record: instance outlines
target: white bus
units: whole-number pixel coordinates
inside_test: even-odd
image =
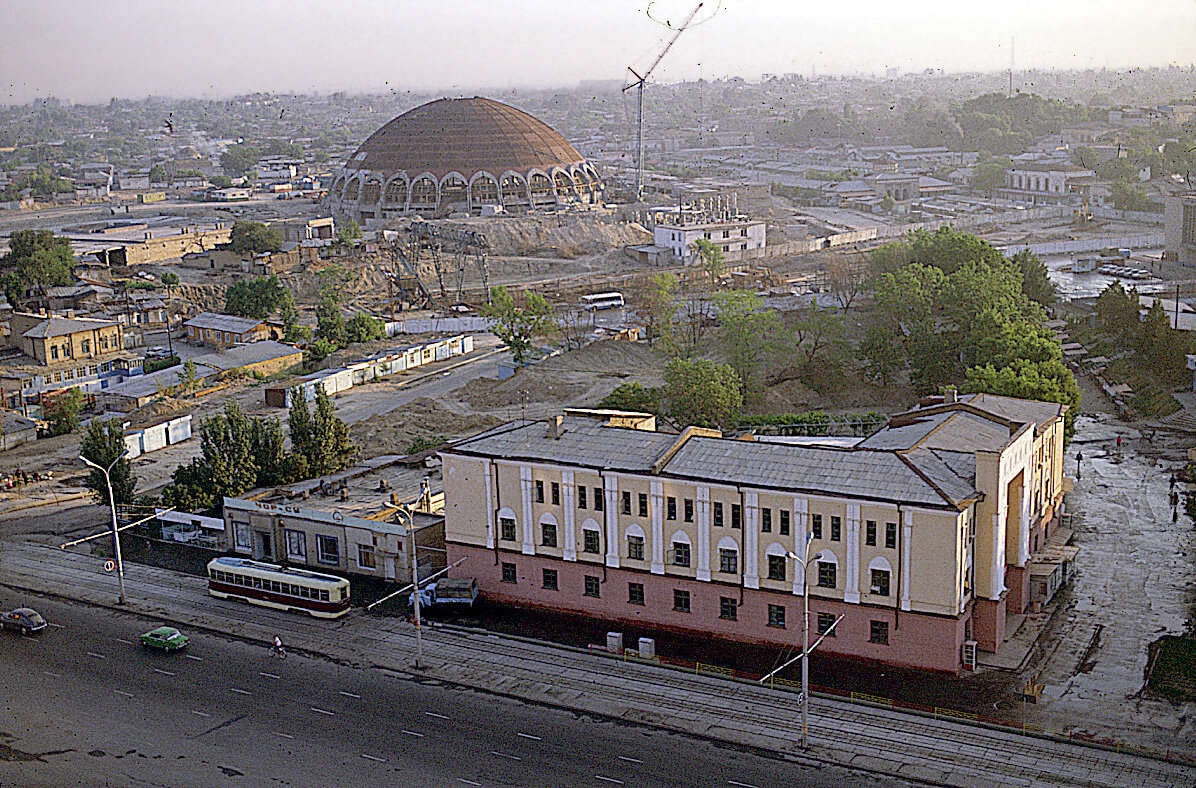
[[[621,308],[625,306],[625,302],[623,296],[620,292],[607,292],[582,296],[580,300],[582,308],[589,310],[600,310],[612,308]]]

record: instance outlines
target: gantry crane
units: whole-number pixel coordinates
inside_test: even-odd
[[[700,2],[679,26],[673,36],[648,68],[644,72],[642,76],[629,66],[628,70],[636,79],[623,88],[623,93],[632,88],[637,88],[637,103],[638,107],[637,122],[636,175],[635,186],[635,201],[639,201],[642,195],[643,185],[643,122],[644,92],[645,82],[650,76],[681,34],[692,22],[694,18],[704,4]]]

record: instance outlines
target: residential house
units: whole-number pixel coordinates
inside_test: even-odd
[[[226,346],[265,340],[270,338],[270,326],[263,320],[238,317],[229,315],[204,312],[184,322],[189,342],[196,344],[221,345]]]
[[[724,260],[729,262],[760,257],[764,256],[766,241],[765,225],[763,221],[743,219],[734,219],[725,221],[707,221],[692,223],[657,223],[654,228],[654,245],[669,250],[675,262],[688,265],[697,262],[697,240],[706,240],[716,245],[723,252]]]

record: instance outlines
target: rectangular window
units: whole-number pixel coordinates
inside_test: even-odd
[[[338,540],[334,537],[321,535],[317,535],[318,560],[322,563],[334,565],[339,565],[339,553]]]
[[[885,541],[885,547],[891,549],[896,548],[897,534],[897,524],[892,522],[886,522]]]
[[[578,509],[587,509],[587,496],[588,488],[583,485],[578,485],[577,489],[578,505]]]
[[[871,572],[871,594],[879,596],[889,596],[890,590],[890,573],[886,570],[873,569]]]
[[[628,584],[628,600],[630,604],[643,605],[645,604],[644,584],[632,582]]]
[[[720,566],[720,572],[724,573],[733,574],[738,573],[738,554],[737,550],[724,548],[720,548],[719,552]]]
[[[677,499],[671,496],[667,498],[666,505],[666,520],[677,520]]]
[[[790,511],[786,509],[780,510],[780,535],[790,535]]]
[[[90,354],[91,351],[90,346],[90,339],[84,339],[81,343],[81,349],[82,353],[86,354]]]
[[[551,482],[551,503],[554,505],[560,505],[560,485],[556,482]]]
[[[787,572],[787,560],[785,556],[770,555],[768,558],[768,580],[785,581]]]
[[[58,359],[59,352],[58,351],[58,346],[53,345],[50,347],[51,355],[51,359]]]
[[[830,516],[830,528],[831,532],[830,537],[832,541],[841,541],[841,524],[842,526],[841,518],[837,516]]]
[[[622,513],[626,515],[630,515],[632,511],[631,508],[631,493],[628,491],[622,491]]]
[[[596,511],[602,511],[604,508],[604,500],[602,495],[602,491],[600,487],[593,487],[594,497],[593,509]]]
[[[762,532],[772,532],[772,510],[769,508],[763,508],[761,511],[761,528]]]
[[[719,618],[732,621],[737,620],[737,601],[732,597],[720,597],[720,613]]]
[[[737,529],[742,528],[742,506],[739,504],[732,503],[730,508],[731,510],[731,527]]]
[[[677,612],[691,613],[690,598],[690,592],[685,590],[674,589],[674,601],[673,610]]]
[[[785,607],[780,605],[768,604],[768,627],[785,628],[786,624],[785,617]]]
[[[870,623],[870,635],[869,642],[874,643],[887,645],[889,642],[889,624],[885,621],[872,620]]]
[[[305,534],[303,531],[287,529],[285,531],[287,555],[288,559],[306,562],[306,545]]]
[[[811,517],[811,531],[813,535],[813,538],[822,539],[822,514],[813,514]]]
[[[690,545],[683,542],[673,542],[673,565],[683,567],[690,567]]]
[[[535,502],[543,503],[545,499],[544,496],[544,484],[542,480],[535,480]]]
[[[517,581],[516,566],[514,563],[502,562],[502,582],[515,584]]]
[[[542,534],[542,546],[553,547],[557,547],[557,528],[556,524],[546,522],[541,524]]]
[[[591,529],[583,529],[583,553],[597,554],[600,552],[599,543],[600,536],[599,531]]]
[[[638,507],[639,517],[645,518],[648,517],[648,495],[644,493],[638,493]]]
[[[836,588],[836,564],[821,561],[817,563],[818,575],[818,581],[817,586],[825,588]]]
[[[516,521],[512,518],[500,518],[500,538],[504,541],[516,541]]]
[[[360,568],[373,570],[377,568],[375,553],[373,546],[359,544],[357,561]]]
[[[831,628],[835,621],[835,615],[827,613],[819,613],[817,617],[817,634],[821,636],[825,634],[829,637],[836,637],[836,631]]]
[[[693,522],[694,518],[694,503],[692,499],[684,499],[684,522]]]
[[[550,590],[558,590],[558,574],[557,570],[551,569],[542,569],[542,588]]]
[[[600,578],[597,576],[591,576],[587,575],[584,579],[584,586],[583,595],[596,598],[600,597]]]
[[[716,527],[722,527],[724,522],[723,511],[723,504],[720,502],[713,502],[713,525]]]
[[[639,536],[628,535],[628,558],[632,560],[643,560],[644,554],[644,538]]]
[[[876,521],[868,520],[866,523],[866,546],[875,546],[877,537],[877,525]]]
[[[248,549],[251,543],[250,528],[248,522],[238,522],[234,521],[234,543],[236,548],[243,548]]]

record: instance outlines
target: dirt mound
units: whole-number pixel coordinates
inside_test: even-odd
[[[661,375],[668,358],[666,354],[643,343],[618,340],[606,340],[592,343],[578,350],[558,355],[542,362],[535,369],[546,373],[557,372],[574,372],[621,377],[634,377],[644,385],[662,385]]]
[[[439,437],[454,438],[472,434],[502,423],[499,418],[485,414],[458,414],[450,411],[434,400],[424,396],[388,413],[376,415],[351,426],[352,439],[362,448],[363,456],[367,458],[384,454],[405,454],[409,445],[418,438],[425,439]]]
[[[127,420],[134,426],[138,426],[188,413],[194,411],[194,405],[172,397],[166,396],[129,413]],[[198,430],[198,423],[193,427]]]
[[[474,379],[452,393],[476,410],[486,410],[520,404],[524,402],[561,402],[570,400],[585,394],[590,388],[585,382],[571,381],[559,376],[541,373],[537,370],[515,375],[502,381],[485,377]]]
[[[541,216],[505,217],[437,223],[455,225],[484,233],[489,241],[491,255],[504,256],[546,256],[569,259],[585,255],[597,254],[632,244],[651,243],[652,235],[639,224],[618,222],[595,216],[569,215],[565,216]]]

